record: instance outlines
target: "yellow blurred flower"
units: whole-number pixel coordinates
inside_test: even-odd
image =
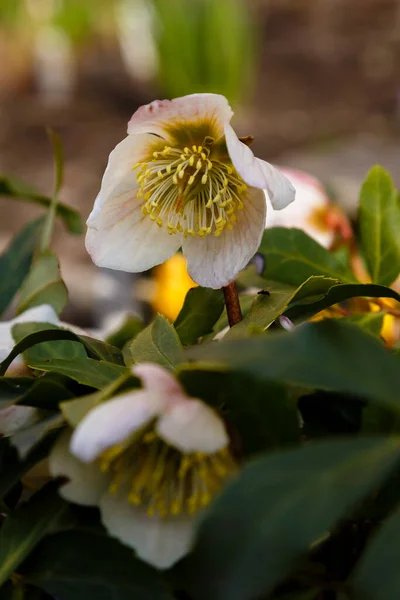
[[[151,301],[152,306],[155,311],[163,314],[171,320],[175,320],[183,304],[186,295],[190,288],[198,286],[191,278],[188,273],[186,265],[186,260],[182,254],[176,254],[161,265],[154,269],[154,279],[155,283],[154,294]]]

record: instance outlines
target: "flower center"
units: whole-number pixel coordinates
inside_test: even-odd
[[[220,235],[225,228],[231,229],[237,217],[235,213],[243,208],[242,198],[247,187],[230,162],[215,159],[212,155],[213,138],[206,138],[202,146],[185,147],[184,150],[167,146],[161,151],[154,152],[151,160],[138,162],[133,169],[138,169],[137,178],[139,185],[138,198],[144,198],[142,213],[149,216],[159,227],[165,227],[170,235],[183,231],[185,238],[189,235],[203,237],[212,233],[216,236]]]
[[[112,473],[112,479],[108,492],[116,493],[122,489],[127,491],[129,503],[145,506],[149,517],[157,515],[161,518],[183,514],[193,514],[208,505],[213,497],[221,488],[225,480],[236,471],[236,467],[227,447],[213,454],[197,453],[183,454],[160,439],[155,431],[148,429],[128,445],[116,445],[103,453],[100,460],[101,471]]]

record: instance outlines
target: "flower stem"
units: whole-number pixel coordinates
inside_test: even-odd
[[[224,287],[223,288],[224,297],[228,319],[229,326],[231,327],[238,323],[242,320],[242,314],[235,282],[231,282],[231,283]]]

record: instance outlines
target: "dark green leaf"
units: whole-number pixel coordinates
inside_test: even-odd
[[[80,531],[69,531],[60,533],[47,537],[23,565],[22,572],[26,579],[60,600],[134,600],[172,600],[172,596],[167,590],[158,572],[142,562],[134,558],[132,551],[115,540],[104,535]]]
[[[400,365],[399,358],[393,355],[377,340],[357,327],[341,323],[339,319],[304,324],[290,332],[276,333],[261,337],[207,344],[186,351],[189,357],[215,362],[219,365],[249,373],[260,378],[312,388],[316,388],[352,394],[373,401],[379,401],[396,410],[400,411]]]
[[[35,362],[34,368],[39,370],[57,373],[68,377],[83,385],[86,385],[97,389],[101,389],[115,380],[129,372],[128,368],[115,364],[89,358],[78,358],[66,360],[56,358],[48,360],[42,363]]]
[[[30,308],[43,304],[50,304],[58,314],[63,310],[68,300],[68,293],[65,285],[61,278],[58,260],[55,254],[45,251],[40,254],[34,262],[29,273],[22,286],[20,292],[18,311],[20,313]]]
[[[400,510],[397,510],[381,527],[373,537],[359,563],[353,576],[352,587],[353,593],[351,597],[355,600],[397,600],[400,596],[400,580],[399,563],[400,541]]]
[[[272,383],[267,383],[240,373],[226,373],[199,367],[195,368],[186,365],[179,371],[178,376],[189,395],[200,398],[220,411],[229,423],[239,435],[243,453],[247,455],[299,442],[299,419],[296,405],[289,397],[287,390],[282,386]]]
[[[353,283],[357,281],[352,272],[347,269],[340,260],[299,229],[273,228],[266,229],[259,250],[265,257],[266,266],[263,274],[265,278],[296,286],[300,285],[311,276],[320,275],[338,279],[344,283]]]
[[[63,379],[57,375],[46,373],[41,378],[24,377],[20,378],[4,377],[0,378],[0,409],[15,404],[37,407],[43,409],[56,409],[59,403],[74,396],[67,388]]]
[[[221,290],[215,290],[207,288],[198,287],[190,289],[187,294],[182,308],[174,324],[177,333],[183,345],[194,344],[198,338],[212,332],[213,327],[220,316],[224,308],[224,300]]]
[[[375,166],[369,172],[361,190],[360,197],[359,220],[362,246],[371,278],[374,283],[385,285],[393,283],[400,273],[400,198],[388,173],[381,166]]]
[[[13,488],[22,476],[38,463],[48,456],[50,449],[54,443],[56,436],[55,432],[53,431],[36,445],[37,446],[31,450],[27,456],[22,461],[18,456],[15,448],[9,448],[8,444],[8,440],[4,439],[0,440],[2,449],[6,448],[7,461],[1,459],[0,480],[0,498],[4,499]]]
[[[212,598],[216,600],[249,600],[270,592],[293,568],[300,557],[323,535],[391,474],[400,461],[400,449],[398,439],[367,438],[361,439],[312,443],[303,448],[263,457],[247,465],[232,484],[227,487],[212,506],[201,528],[191,561],[191,590],[195,598]]]
[[[129,348],[132,363],[147,362],[147,361],[157,363],[168,369],[174,369],[177,364],[182,361],[182,346],[174,327],[165,316],[158,314],[153,322],[141,332],[137,336],[130,345]]]
[[[7,307],[20,287],[25,278],[28,274],[32,262],[34,251],[37,245],[40,231],[43,224],[42,218],[30,223],[19,232],[6,250],[0,257],[0,313],[2,313]]]
[[[49,207],[51,203],[51,199],[41,194],[26,184],[22,182],[4,176],[0,176],[0,195],[12,198],[18,200],[23,200],[35,203],[45,207]],[[57,208],[57,214],[61,217],[70,233],[75,234],[82,234],[84,229],[80,214],[73,208],[61,203],[58,203]]]
[[[48,486],[32,497],[26,504],[22,505],[13,513],[7,517],[0,530],[0,585],[6,581],[44,536],[61,524],[68,514],[68,504],[60,498],[54,486]]]
[[[391,298],[400,302],[400,294],[391,288],[375,284],[344,284],[342,285],[336,285],[332,286],[323,298],[310,303],[306,303],[300,302],[294,306],[292,306],[286,311],[286,315],[290,318],[304,320],[333,305],[350,299],[356,297]]]
[[[289,305],[307,299],[308,302],[324,297],[330,288],[339,282],[335,279],[332,279],[319,276],[309,278],[302,284],[297,289],[286,284],[265,281],[265,290],[269,293],[257,295],[252,305],[245,318],[231,329],[226,335],[226,339],[233,339],[237,337],[242,337],[247,328],[254,326],[263,330],[269,327],[279,316],[285,312]]]

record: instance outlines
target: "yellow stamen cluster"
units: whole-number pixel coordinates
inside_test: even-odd
[[[155,151],[151,159],[137,163],[133,168],[138,170],[137,179],[140,186],[138,197],[143,199],[142,213],[147,215],[160,227],[166,227],[169,234],[183,233],[185,237],[189,235],[203,237],[212,233],[216,236],[220,235],[225,228],[231,229],[237,218],[237,211],[243,209],[243,196],[248,188],[230,162],[213,158],[212,143],[180,149],[167,146],[161,151]]]
[[[199,452],[183,454],[160,439],[154,430],[148,430],[128,446],[118,445],[104,452],[100,462],[101,470],[112,473],[112,479],[109,489],[110,493],[127,492],[129,503],[146,507],[148,517],[157,516],[161,518],[182,514],[193,514],[208,505],[213,497],[221,488],[224,482],[235,470],[235,464],[227,447],[211,455]]]

